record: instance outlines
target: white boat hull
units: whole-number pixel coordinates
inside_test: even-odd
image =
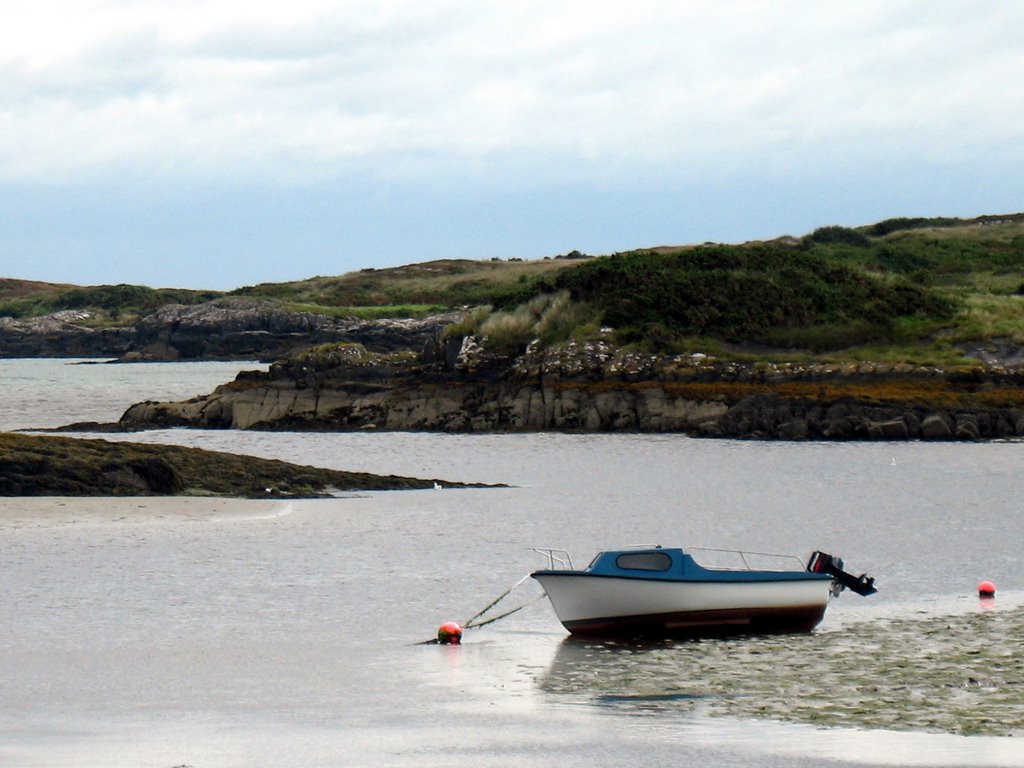
[[[577,572],[546,571],[534,574],[546,592],[560,621],[571,633],[581,635],[644,635],[649,634],[683,636],[756,632],[808,632],[822,620],[830,598],[831,580],[802,578],[790,580],[753,581],[682,581],[598,576]]]

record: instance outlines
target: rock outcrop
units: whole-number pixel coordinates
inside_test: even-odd
[[[297,354],[310,346],[332,342],[355,342],[377,352],[419,349],[445,325],[456,319],[454,313],[420,320],[403,319],[361,320],[353,317],[337,318],[315,313],[288,311],[268,302],[234,298],[223,298],[194,306],[172,305],[164,307],[141,320],[136,327],[130,348],[122,357],[126,360],[253,359],[274,360]]]
[[[680,432],[698,436],[794,440],[971,440],[1024,436],[1024,373],[983,367],[951,371],[911,365],[837,364],[747,364],[717,360],[701,354],[665,357],[629,352],[603,341],[573,343],[549,350],[530,349],[515,358],[491,355],[469,338],[427,344],[424,353],[374,354],[355,344],[329,346],[274,364],[268,372],[248,372],[206,396],[179,403],[140,402],[127,410],[120,423],[127,428],[178,426],[250,429],[500,431],[603,431]]]
[[[168,305],[143,318],[133,326],[99,328],[89,324],[94,320],[88,311],[70,310],[30,320],[0,319],[0,357],[112,357],[124,361],[228,360],[275,360],[296,354],[311,346],[331,342],[356,342],[377,353],[411,349],[418,350],[445,325],[453,321],[459,315],[449,314],[423,319],[397,319],[363,320],[352,317],[337,318],[309,312],[288,311],[272,303],[240,298],[223,298],[196,305]]]
[[[18,320],[7,317],[0,317],[0,358],[71,357],[117,357],[131,349],[134,331],[131,327],[97,328],[89,325],[90,313],[79,310],[66,310],[27,320]]]

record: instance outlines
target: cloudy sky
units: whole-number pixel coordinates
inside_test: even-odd
[[[209,0],[0,0],[0,276],[86,284],[131,282],[155,286],[224,288],[442,258],[535,258],[578,250],[597,254],[650,245],[757,239],[810,231],[824,224],[858,225],[900,215],[973,215],[1024,210],[1024,3],[959,0],[647,0],[505,0],[501,2],[429,0]]]

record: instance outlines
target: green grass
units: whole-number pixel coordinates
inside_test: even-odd
[[[331,317],[342,318],[352,317],[364,320],[372,320],[398,318],[420,319],[447,312],[451,309],[447,306],[436,304],[409,304],[403,305],[391,304],[375,306],[327,306],[309,303],[295,303],[289,302],[284,305],[286,309],[293,311],[321,314]]]
[[[177,289],[155,289],[143,286],[125,284],[84,287],[4,279],[0,281],[0,317],[29,318],[64,310],[81,310],[90,313],[91,317],[87,323],[99,326],[122,326],[132,324],[139,318],[169,304],[196,304],[208,301],[223,295],[220,291]]]
[[[961,342],[997,338],[1005,338],[1024,344],[1024,296],[1011,296],[987,294],[978,294],[967,297],[964,302],[964,308],[954,320],[950,334],[953,340]]]
[[[816,355],[857,359],[872,355],[913,360],[956,360],[958,344],[1002,338],[1024,344],[1024,214],[975,218],[896,218],[861,227],[821,226],[806,236],[737,245],[668,246],[595,258],[562,257],[535,261],[450,259],[240,288],[229,294],[277,302],[287,309],[366,319],[427,316],[449,310],[481,307],[448,333],[452,335],[485,330],[493,346],[516,350],[538,337],[544,344],[593,336],[601,325],[614,327],[617,342],[665,352],[718,350],[724,355]],[[27,318],[66,308],[89,310],[93,326],[128,325],[166,302],[195,303],[221,294],[123,285],[84,287],[0,279],[0,315]]]
[[[383,269],[365,269],[335,277],[317,277],[290,283],[271,283],[245,287],[233,291],[232,295],[248,296],[323,307],[346,307],[431,306],[455,308],[485,304],[504,305],[521,295],[523,290],[541,278],[564,269],[577,262],[572,260],[554,259],[527,261],[480,261],[462,259],[435,261]]]
[[[635,342],[696,336],[718,338],[731,343],[750,343],[821,350],[849,347],[890,337],[903,317],[938,323],[954,315],[955,301],[897,276],[876,277],[814,251],[763,244],[753,247],[713,246],[672,253],[637,251],[592,261],[556,275],[552,287],[569,292],[574,300],[589,303],[599,310],[602,323],[615,328],[622,340]]]

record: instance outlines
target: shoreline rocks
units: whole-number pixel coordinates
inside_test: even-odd
[[[658,356],[619,349],[606,341],[574,342],[543,351],[531,347],[517,357],[492,355],[471,338],[431,342],[422,356],[411,353],[374,354],[357,344],[331,345],[274,364],[268,372],[246,372],[208,395],[177,403],[143,402],[128,408],[119,425],[127,429],[185,426],[213,428],[343,431],[352,430],[419,430],[457,432],[546,431],[683,433],[703,437],[785,440],[979,440],[1024,437],[1024,372],[989,366],[949,370],[920,366],[859,363],[743,363],[717,360],[706,355]]]
[[[424,319],[398,319],[364,320],[352,317],[336,318],[309,312],[288,311],[269,303],[249,299],[223,298],[195,306],[169,305],[144,318],[136,325],[130,349],[121,356],[124,361],[155,361],[213,359],[249,359],[276,360],[296,354],[313,345],[335,342],[354,342],[378,352],[385,352],[422,347],[425,341],[440,332],[442,327],[457,318],[455,314],[436,316]]]
[[[93,328],[89,311],[69,310],[29,320],[0,319],[0,358],[63,357],[109,357],[121,362],[164,362],[190,360],[276,360],[296,354],[312,345],[335,342],[355,342],[379,353],[420,348],[459,316],[458,312],[421,319],[362,320],[354,317],[337,318],[309,312],[288,311],[273,303],[249,299],[227,297],[195,305],[167,305],[129,326]]]
[[[134,331],[129,327],[95,328],[86,325],[90,317],[89,313],[76,310],[67,310],[28,320],[18,320],[0,316],[0,358],[73,357],[113,357],[121,355],[130,349]]]

